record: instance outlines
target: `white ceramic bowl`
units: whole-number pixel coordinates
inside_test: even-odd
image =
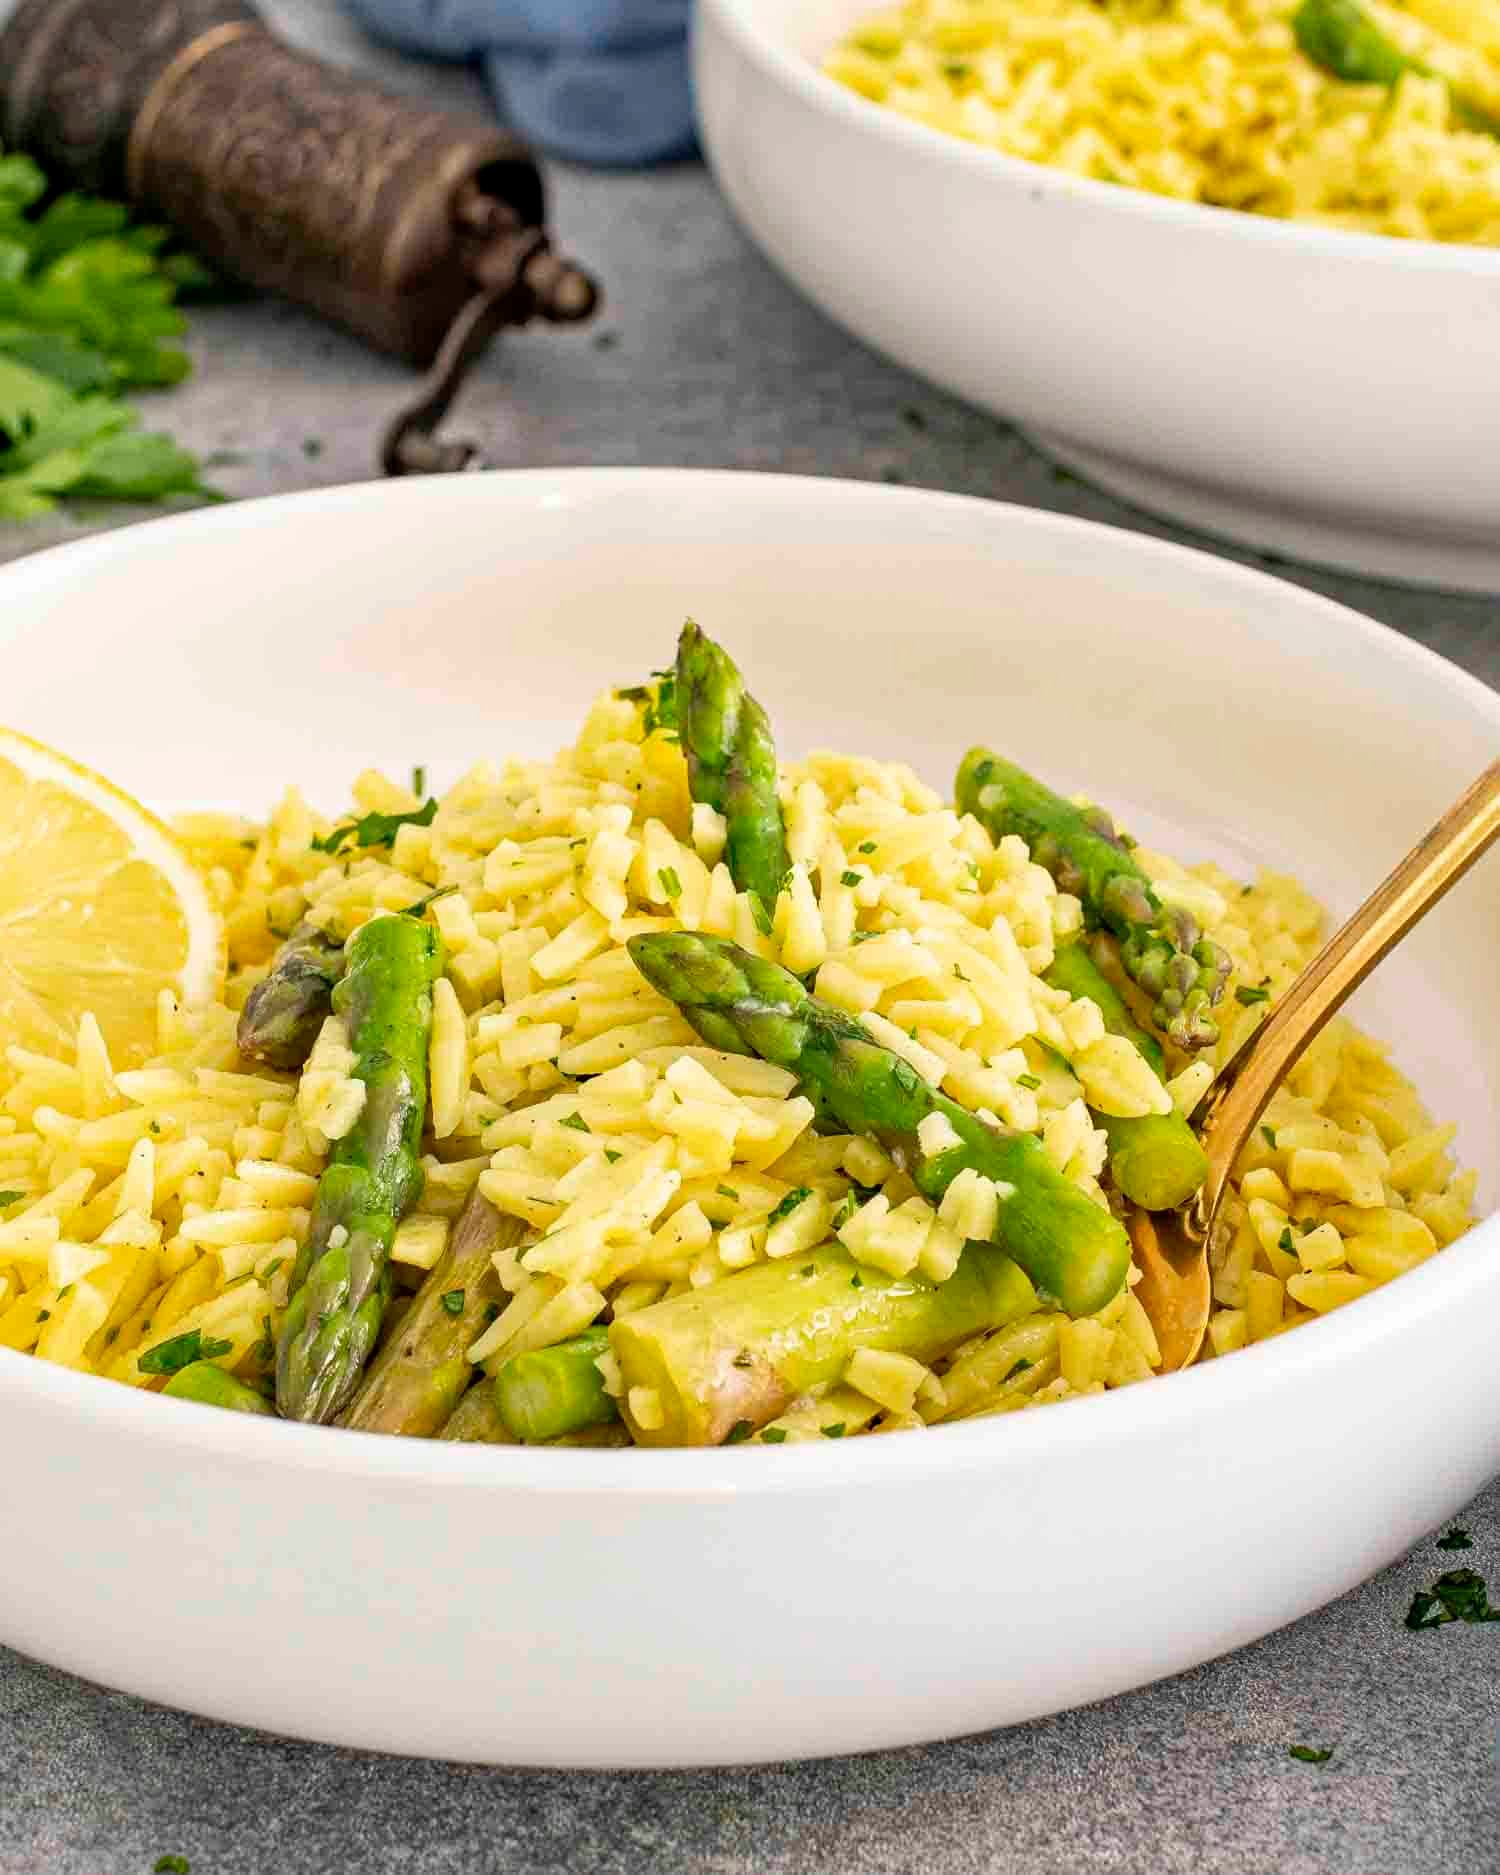
[[[454,1758],[555,1765],[701,1764],[842,1752],[962,1733],[1102,1697],[1245,1643],[1348,1589],[1460,1506],[1500,1467],[1500,1218],[1404,1280],[1297,1334],[1174,1379],[1036,1414],[843,1444],[687,1452],[489,1451],[274,1424],[144,1395],[0,1350],[0,1430],[6,1505],[0,1640],[97,1680],[202,1713],[352,1745]],[[973,739],[992,738],[1073,788],[1086,782],[1178,852],[1294,865],[1346,909],[1500,746],[1500,697],[1392,634],[1316,597],[1197,553],[1053,516],[920,492],[754,476],[575,471],[419,481],[282,498],[156,523],[42,555],[0,573],[8,717],[169,809],[207,801],[258,810],[293,776],[332,808],[364,763],[426,764],[441,783],[479,756],[548,751],[570,737],[591,694],[662,662],[689,608],[734,644],[790,752],[823,743],[908,759],[939,785]],[[1390,1037],[1495,1193],[1500,992],[1493,966],[1500,863],[1469,879],[1370,985],[1364,1018]]]
[[[821,75],[818,61],[870,7],[870,0],[704,0],[697,12],[696,87],[708,155],[729,201],[755,242],[824,310],[880,350],[946,388],[1026,426],[1048,451],[1125,498],[1207,529],[1295,555],[1396,578],[1500,591],[1500,377],[1493,338],[1500,297],[1500,252],[1341,233],[1187,204],[1069,175],[957,140],[878,107]]]

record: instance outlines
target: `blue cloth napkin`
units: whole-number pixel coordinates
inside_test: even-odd
[[[691,0],[343,0],[346,7],[372,35],[411,53],[479,64],[503,117],[526,139],[549,153],[600,166],[636,166],[690,156],[697,146],[688,70],[687,33]]]

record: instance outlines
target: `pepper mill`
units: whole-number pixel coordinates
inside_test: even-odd
[[[524,143],[481,118],[428,107],[334,70],[278,40],[246,0],[23,0],[0,35],[0,144],[36,157],[56,183],[126,199],[143,216],[166,223],[223,275],[294,300],[385,352],[431,372],[418,397],[391,422],[380,453],[387,474],[483,467],[474,445],[440,441],[434,433],[468,370],[500,329],[538,319],[563,325],[587,319],[599,301],[594,282],[550,248],[542,178]]]

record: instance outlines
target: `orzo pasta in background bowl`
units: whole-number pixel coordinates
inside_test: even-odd
[[[543,1451],[391,1439],[211,1412],[0,1349],[0,1415],[19,1522],[0,1639],[116,1686],[210,1714],[345,1743],[502,1763],[709,1764],[900,1744],[1019,1719],[1152,1680],[1268,1631],[1350,1587],[1463,1503],[1500,1465],[1500,1389],[1488,1354],[1498,1306],[1495,1095],[1500,1086],[1500,1007],[1491,966],[1497,888],[1482,868],[1389,960],[1351,1010],[1360,1028],[1391,1043],[1428,1109],[1458,1123],[1454,1160],[1478,1172],[1478,1190],[1397,1143],[1387,1105],[1409,1100],[1351,1045],[1300,1087],[1382,1106],[1386,1175],[1437,1242],[1484,1219],[1410,1272],[1293,1333],[1262,1341],[1269,1271],[1200,1370],[1130,1387],[1131,1338],[1112,1321],[1077,1339],[1060,1394],[1104,1395],[869,1438],[789,1437],[771,1449]],[[837,747],[891,766],[863,771],[874,813],[885,788],[935,907],[965,868],[932,845],[946,825],[923,785],[946,791],[958,756],[973,743],[1002,747],[1067,788],[1103,794],[1148,847],[1224,869],[1197,884],[1177,881],[1207,917],[1232,880],[1294,872],[1339,912],[1349,909],[1500,742],[1500,701],[1469,679],[1353,614],[1258,575],[1177,548],[1025,511],[912,492],[765,477],[581,471],[334,491],[182,518],[56,552],[7,571],[12,719],[163,810],[255,813],[294,779],[315,808],[279,848],[319,892],[346,890],[324,864],[351,774],[419,768],[437,797],[481,761],[575,754],[536,785],[576,788],[580,760],[670,769],[679,757],[643,747],[632,710],[588,699],[637,686],[689,611],[731,646],[771,708],[784,758]],[[279,1151],[272,1087],[243,1138],[253,1174],[235,1200],[294,1211],[304,1174]],[[1244,898],[1259,967],[1278,984],[1311,914],[1289,887]],[[104,1072],[92,1043],[51,1085],[60,1091],[43,1125],[86,1159],[130,1119],[68,1119],[69,1072],[82,1088]],[[310,1064],[297,1109],[329,1129],[345,1082],[332,1052]],[[1008,928],[1025,931],[1030,874],[984,874]],[[491,1188],[498,1204],[543,1198],[506,1169],[538,1147],[501,1143]],[[1286,1272],[1314,1314],[1359,1269]],[[493,1076],[547,1066],[524,1063],[519,1024],[482,1016],[499,1049]],[[685,844],[653,916],[706,891]],[[651,1111],[720,1097],[688,1061]],[[564,1070],[607,1073],[595,1038],[556,1037]],[[138,1107],[183,1096],[161,1068],[122,1081]],[[411,815],[398,783],[362,783],[361,812]],[[433,1083],[433,1122],[464,1129],[460,1089]],[[481,952],[449,898],[450,953],[481,969]],[[641,1037],[641,1072],[686,1043],[663,1026]],[[847,814],[837,764],[812,765],[834,821]],[[419,869],[443,846],[408,835],[390,855]],[[256,876],[295,909],[307,896],[268,871]],[[1064,1037],[1086,1079],[1097,1038]],[[562,955],[541,958],[560,983],[588,974]],[[878,1265],[895,1247],[869,1232],[858,1252]],[[869,1363],[853,1378],[878,1389],[901,1377]],[[251,1230],[243,1277],[258,1282],[261,1232]],[[1251,1196],[1263,1208],[1279,1175],[1269,1163]],[[224,843],[226,822],[196,822],[199,841]],[[244,861],[214,854],[227,893]],[[870,1633],[880,1632],[880,1687],[872,1695]],[[614,1124],[586,1079],[579,1105]]]
[[[1173,47],[1218,61],[1212,74],[1174,67],[1148,32],[1172,42],[1173,20],[1143,13],[1123,43],[1153,49],[1132,83],[1126,50],[1081,104],[1062,98],[1066,60],[1026,59],[1018,47],[1070,11],[1064,0],[1036,19],[1007,4],[874,10],[862,0],[707,0],[697,23],[696,71],[707,152],[731,205],[767,255],[832,316],[897,361],[1027,429],[1052,454],[1123,497],[1233,539],[1383,577],[1500,590],[1493,517],[1500,504],[1500,469],[1464,441],[1500,432],[1500,384],[1488,349],[1500,251],[1361,231],[1368,227],[1492,240],[1497,208],[1478,133],[1463,131],[1446,177],[1435,166],[1450,147],[1432,120],[1442,101],[1417,73],[1397,91],[1392,130],[1373,86],[1305,147],[1257,119],[1246,159],[1219,174],[1201,155],[1216,108],[1230,139],[1245,102],[1218,21],[1272,34],[1252,58],[1256,83],[1286,67],[1292,6],[1242,0],[1186,11]],[[1172,128],[1126,177],[1112,181],[1110,128],[1139,133],[1155,108]],[[975,95],[983,57],[1014,60],[1016,94],[1001,111]],[[1354,171],[1380,210],[1335,223],[1349,193],[1312,175],[1319,166]],[[855,43],[886,46],[903,32],[916,47],[880,100],[882,59]],[[1382,196],[1350,145],[1363,135],[1378,147],[1364,164],[1407,179]],[[1493,106],[1492,63],[1478,54],[1458,60],[1462,73]],[[1323,225],[1208,205],[1218,199],[1324,216]],[[1109,34],[1105,15],[1080,7],[1072,44]],[[1405,146],[1420,143],[1430,186],[1414,186]],[[1287,84],[1287,107],[1325,80]],[[1414,45],[1431,34],[1413,18]]]

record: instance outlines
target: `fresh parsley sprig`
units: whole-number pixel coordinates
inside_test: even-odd
[[[164,255],[166,231],[133,225],[123,205],[84,195],[63,194],[45,206],[47,179],[30,158],[0,155],[0,521],[28,519],[51,510],[62,496],[152,502],[176,496],[216,499],[202,483],[197,459],[163,435],[141,430],[139,414],[118,398],[125,389],[174,385],[188,374],[191,362],[177,343],[186,326],[175,300],[182,289],[209,281],[194,261]]]

